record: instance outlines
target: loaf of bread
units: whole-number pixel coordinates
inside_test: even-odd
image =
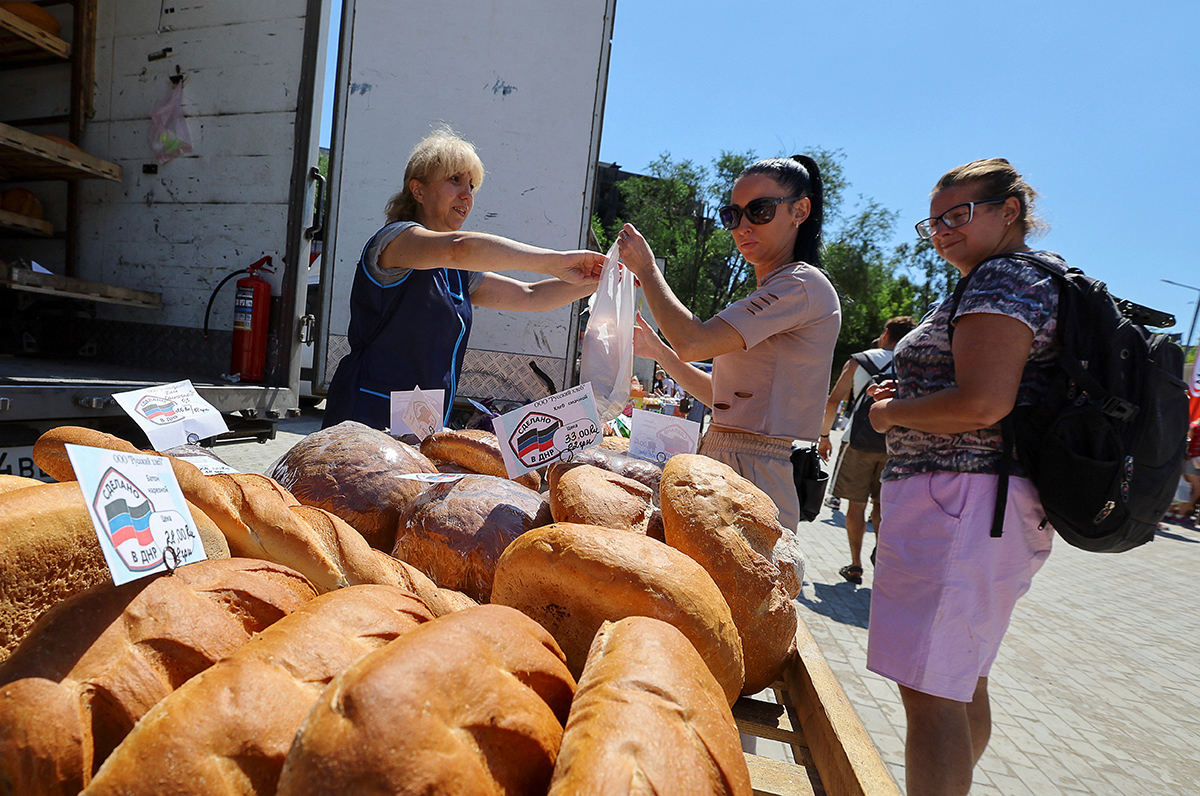
[[[232,555],[278,562],[304,574],[322,592],[348,585],[368,583],[407,586],[390,575],[391,569],[382,565],[361,534],[338,517],[319,507],[304,506],[286,489],[270,477],[257,474],[218,474],[207,476],[189,462],[168,456],[184,496],[209,516],[226,537]],[[86,428],[60,427],[44,433],[34,446],[34,459],[44,471],[60,481],[75,479],[65,451],[65,444],[72,443],[134,453],[140,453],[125,440]]]
[[[402,515],[393,555],[411,564],[425,573],[440,587],[458,590],[480,603],[489,602],[496,562],[512,540],[529,530],[552,522],[548,501],[539,493],[507,479],[484,475],[469,475],[455,481],[435,484],[411,502]]]
[[[594,639],[572,705],[550,789],[550,796],[575,796],[579,794],[655,794],[659,796],[692,796],[699,794],[750,796],[753,792],[736,725],[723,691],[687,638],[671,624],[647,617],[630,617],[615,623],[604,623]]]
[[[0,494],[3,494],[21,489],[40,486],[44,485],[44,482],[36,479],[20,476],[7,474],[0,474]]]
[[[359,661],[334,680],[309,713],[286,760],[277,792],[281,796],[315,796],[319,794],[453,794],[460,796],[545,793],[551,777],[575,684],[552,637],[533,621],[507,607],[489,605],[458,611],[420,626]]]
[[[251,637],[316,596],[313,587],[297,572],[265,562],[237,559],[197,562],[166,574],[137,580],[120,586],[100,585],[60,602],[41,617],[15,652],[0,668],[0,781],[13,793],[35,796],[46,794],[75,796],[90,780],[95,770],[151,707],[196,674],[232,654]]]
[[[601,446],[593,446],[588,448],[580,449],[571,452],[569,459],[557,462],[551,466],[551,470],[587,464],[595,466],[639,482],[651,489],[655,505],[658,504],[659,483],[661,479],[662,466],[656,463],[634,457],[622,452],[608,449]]]
[[[609,435],[603,437],[599,445],[606,449],[626,453],[629,448],[629,438],[619,435]]]
[[[549,504],[554,521],[601,526],[621,530],[629,530],[646,535],[654,510],[651,489],[641,483],[591,465],[570,467],[551,467],[549,474]]]
[[[399,516],[409,502],[426,489],[427,483],[399,477],[418,473],[437,473],[437,468],[421,452],[381,431],[353,421],[347,421],[307,436],[274,463],[267,472],[302,503],[328,510],[359,531],[372,547],[389,553],[393,549]]]
[[[667,461],[661,485],[661,502],[666,542],[702,565],[725,596],[742,640],[745,668],[744,694],[753,694],[775,683],[790,655],[797,626],[796,608],[785,588],[778,568],[771,560],[772,551],[784,530],[778,521],[778,509],[767,495],[728,466],[704,455],[680,454]]]
[[[17,187],[0,192],[0,209],[9,212],[39,220],[43,219],[43,208],[40,199],[33,193],[26,189]]]
[[[192,678],[152,708],[107,759],[83,794],[87,796],[205,796],[236,793],[269,796],[275,794],[280,772],[297,730],[330,681],[359,659],[433,618],[422,602],[409,592],[391,586],[353,586],[320,596],[272,625],[224,660]]]
[[[672,623],[692,642],[720,684],[730,705],[735,701],[743,686],[742,643],[725,600],[707,572],[697,563],[675,548],[639,534],[593,526],[558,523],[529,531],[509,545],[497,565],[492,594],[493,603],[512,606],[536,620],[552,634],[563,651],[573,675],[580,675],[593,638],[604,621],[614,621],[630,616],[646,616]]]
[[[439,593],[447,610],[446,609],[445,613],[456,611],[478,606],[480,604],[460,591],[452,589],[438,589]]]
[[[479,429],[443,430],[431,435],[422,441],[420,447],[421,453],[435,462],[446,462],[465,468],[471,472],[503,478],[508,478],[499,443],[495,433]],[[512,480],[536,491],[540,489],[541,477],[535,469]]]
[[[32,480],[32,486],[0,495],[0,660],[6,659],[43,612],[63,599],[93,586],[112,580],[85,500],[76,482],[48,484]],[[201,510],[188,505],[207,559],[230,558],[230,550],[222,533]]]

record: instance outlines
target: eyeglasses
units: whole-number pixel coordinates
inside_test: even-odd
[[[916,230],[922,239],[931,239],[935,234],[939,224],[943,224],[948,228],[957,228],[968,224],[973,218],[973,206],[1005,202],[1009,196],[973,202],[968,202],[954,206],[939,216],[925,219],[915,225]]]
[[[743,213],[750,222],[755,225],[761,225],[771,222],[775,217],[777,205],[798,200],[804,196],[792,196],[783,198],[763,197],[752,200],[743,208],[736,205],[731,205],[720,208],[718,212],[719,219],[723,227],[730,230],[735,229],[740,225]]]

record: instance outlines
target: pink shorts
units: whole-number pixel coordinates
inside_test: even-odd
[[[914,690],[957,701],[970,702],[980,677],[988,676],[1018,599],[1028,591],[1033,577],[1050,552],[1053,529],[1048,523],[1039,529],[1045,518],[1036,489],[1025,478],[1011,478],[1002,537],[990,536],[995,500],[997,476],[938,472],[883,483],[881,501],[885,529],[879,536],[871,599],[867,668]]]

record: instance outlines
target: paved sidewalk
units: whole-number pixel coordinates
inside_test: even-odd
[[[977,770],[972,796],[1193,796],[1200,792],[1200,543],[1200,530],[1169,524],[1154,543],[1123,554],[1105,555],[1082,552],[1060,541],[1018,607],[989,681],[995,731]],[[904,786],[904,716],[895,684],[865,670],[872,569],[867,562],[862,587],[845,582],[837,572],[849,559],[842,514],[825,508],[817,521],[801,527],[800,539],[809,562],[799,602],[803,616],[897,783]],[[216,453],[238,470],[261,473],[303,436],[319,428],[319,413],[306,412],[301,418],[280,421],[276,441],[217,447]],[[875,538],[868,532],[863,559]]]

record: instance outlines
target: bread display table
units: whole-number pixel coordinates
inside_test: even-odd
[[[755,794],[772,796],[900,796],[900,792],[811,634],[801,620],[796,633],[796,654],[785,669],[783,679],[773,686],[778,705],[742,696],[732,708],[741,733],[788,744],[797,763],[791,764],[748,753],[746,757]]]

